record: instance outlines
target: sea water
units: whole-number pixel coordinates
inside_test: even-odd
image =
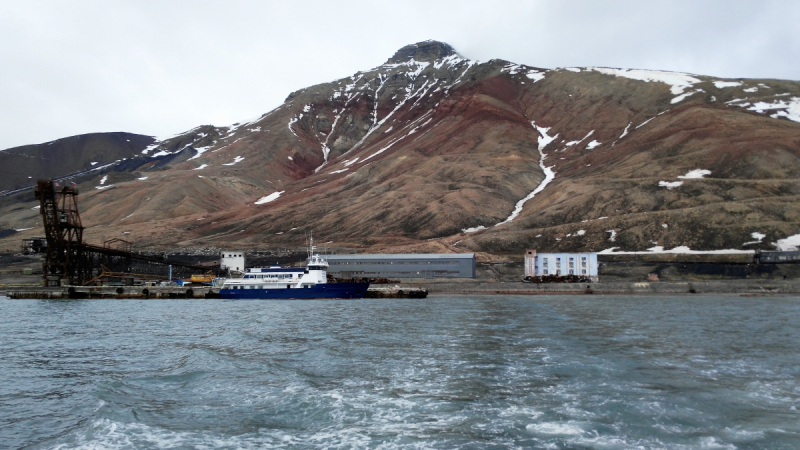
[[[172,449],[367,448],[716,449],[800,449],[800,326],[800,299],[794,297],[672,296],[492,296],[433,296],[426,299],[381,299],[309,301],[133,300],[0,300],[0,448],[88,449],[168,448]]]

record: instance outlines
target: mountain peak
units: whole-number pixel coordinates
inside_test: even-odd
[[[453,47],[446,43],[432,40],[429,40],[405,46],[398,50],[393,57],[388,60],[386,64],[396,64],[406,62],[411,60],[424,61],[431,61],[457,54]]]

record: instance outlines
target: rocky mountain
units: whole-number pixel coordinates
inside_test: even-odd
[[[773,243],[800,232],[800,82],[779,80],[725,79],[681,73],[603,68],[544,69],[497,60],[481,62],[464,59],[448,44],[429,41],[403,47],[383,65],[350,77],[292,92],[283,105],[257,118],[227,127],[202,126],[143,148],[137,157],[160,163],[136,164],[80,182],[82,215],[89,241],[124,236],[140,247],[212,246],[258,248],[299,245],[309,229],[332,246],[353,251],[388,252],[475,252],[491,254],[520,254],[525,247],[543,250],[644,250],[652,247],[704,249],[774,248]],[[4,206],[0,229],[37,228],[32,198]],[[16,246],[18,235],[3,241],[6,247]]]
[[[95,133],[65,138],[41,144],[21,146],[0,151],[0,167],[3,175],[0,179],[0,193],[33,186],[38,178],[54,178],[81,174],[99,170],[103,167],[116,161],[135,157],[156,140],[152,137],[120,132],[118,133]]]

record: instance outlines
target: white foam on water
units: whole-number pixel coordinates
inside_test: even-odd
[[[747,442],[759,440],[764,438],[765,434],[764,430],[749,430],[738,427],[730,428],[732,427],[725,427],[722,431],[726,438],[731,441],[736,442]]]
[[[710,436],[706,437],[701,437],[699,441],[699,446],[696,448],[705,449],[709,449],[718,450],[716,449],[725,450],[736,450],[736,446],[732,444],[728,444],[718,441],[714,436]]]
[[[526,430],[537,434],[565,436],[583,435],[584,431],[582,427],[583,423],[573,422],[543,422],[541,423],[537,423],[526,425]]]

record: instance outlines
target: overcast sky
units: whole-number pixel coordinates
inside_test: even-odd
[[[800,1],[606,0],[438,1],[434,0],[368,1],[226,1],[0,0],[0,149],[43,142],[83,133],[121,131],[166,137],[202,124],[225,125],[253,118],[276,107],[294,90],[344,77],[380,65],[404,45],[430,39],[448,42],[465,58],[483,61],[498,58],[539,67],[601,66],[668,70],[725,77],[800,79]]]

